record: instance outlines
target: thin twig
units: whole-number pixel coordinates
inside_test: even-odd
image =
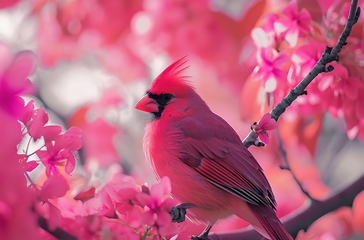
[[[282,158],[285,164],[284,166],[280,166],[281,169],[290,171],[292,176],[296,183],[299,187],[302,193],[306,195],[311,201],[318,201],[315,199],[305,190],[300,182],[295,175],[290,167],[290,166],[286,152],[283,146],[283,143],[279,133],[277,129],[276,131],[276,134],[278,146],[278,151]]]

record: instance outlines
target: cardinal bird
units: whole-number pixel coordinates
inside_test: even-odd
[[[250,223],[261,235],[268,239],[281,240],[292,239],[276,216],[276,201],[268,181],[260,165],[243,144],[237,133],[224,119],[212,112],[208,106],[196,92],[186,76],[182,75],[185,68],[186,59],[182,58],[169,66],[152,82],[145,96],[140,99],[135,108],[142,111],[151,113],[152,119],[146,126],[143,143],[146,155],[158,179],[168,175],[170,179],[173,197],[188,207],[187,216],[191,221],[208,224],[203,233],[193,239],[208,239],[207,235],[213,224],[219,220],[226,218],[234,214]]]

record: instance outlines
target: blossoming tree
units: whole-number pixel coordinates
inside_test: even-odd
[[[278,204],[278,214],[289,233],[297,239],[348,239],[353,236],[364,236],[364,172],[360,149],[364,140],[364,116],[363,19],[349,0],[309,0],[305,1],[263,0],[246,1],[180,0],[52,0],[2,0],[0,4],[0,103],[0,239],[188,239],[204,227],[189,222],[173,223],[170,211],[178,203],[169,196],[171,185],[167,177],[155,183],[142,154],[141,138],[143,127],[143,116],[133,110],[135,102],[143,93],[158,67],[187,55],[191,65],[189,70],[194,79],[197,90],[215,112],[219,113],[238,131],[246,146],[266,146],[262,148],[250,148],[262,166],[273,188]],[[211,239],[260,239],[256,233],[245,229],[248,223],[232,218],[213,227]],[[325,55],[336,57],[322,64],[319,76],[311,76]],[[307,87],[291,92],[302,80],[311,77]],[[273,107],[282,102],[285,110]],[[364,2],[360,0],[352,2],[362,6]],[[346,186],[336,186],[344,181]]]

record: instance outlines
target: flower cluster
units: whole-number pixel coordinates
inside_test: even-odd
[[[34,54],[28,51],[23,52],[13,55],[5,44],[1,44],[6,54],[1,55],[0,84],[0,118],[1,122],[0,131],[1,137],[0,162],[2,166],[0,173],[1,184],[0,189],[0,219],[1,223],[0,234],[5,239],[39,239],[41,235],[46,240],[51,236],[60,237],[60,233],[73,235],[79,239],[168,239],[180,232],[179,225],[173,223],[169,210],[177,203],[169,197],[171,186],[167,177],[161,179],[159,183],[155,184],[150,187],[137,185],[132,177],[124,175],[119,172],[114,174],[102,188],[95,182],[91,182],[86,190],[80,190],[78,181],[86,178],[74,175],[74,171],[76,167],[76,151],[82,147],[81,130],[75,126],[63,131],[61,126],[49,124],[49,117],[44,108],[36,108],[34,99],[25,103],[21,95],[34,92],[34,88],[28,78],[34,69],[36,64]],[[30,153],[30,149],[34,149],[36,144],[41,147]],[[35,180],[30,175],[39,175],[39,179]],[[80,184],[85,188],[87,184]]]
[[[345,21],[341,20],[347,18],[349,8],[345,5],[344,9],[327,11],[325,22],[321,23],[313,20],[306,9],[298,10],[297,1],[292,1],[279,13],[272,13],[265,17],[264,27],[253,28],[252,34],[257,50],[257,65],[254,72],[254,78],[262,81],[265,92],[274,97],[274,104],[278,102],[309,73],[324,51],[326,45],[335,45]],[[348,40],[348,45],[343,49],[338,62],[333,63],[334,71],[319,75],[308,87],[308,95],[300,96],[288,111],[295,111],[307,116],[316,114],[323,111],[330,112],[333,117],[341,117],[345,119],[348,137],[352,139],[357,136],[364,141],[363,125],[364,121],[364,112],[362,107],[364,103],[364,73],[361,68],[360,61],[363,57],[361,39],[350,36]]]

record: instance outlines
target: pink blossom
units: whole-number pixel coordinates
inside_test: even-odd
[[[45,182],[44,182],[39,194],[40,198],[45,200],[58,198],[63,197],[70,188],[65,178],[61,175],[53,175],[49,176]]]
[[[61,219],[62,219],[60,227],[71,234],[77,237],[77,239],[84,240],[94,239],[95,240],[102,239],[100,237],[101,231],[101,227],[103,223],[100,216],[96,215],[89,211],[88,206],[80,201],[73,201],[67,198],[58,198],[53,201],[56,207],[61,210]]]
[[[46,141],[45,145],[47,150],[40,150],[36,151],[36,153],[46,168],[47,177],[53,174],[60,174],[58,167],[65,167],[65,172],[69,174],[72,172],[75,167],[75,157],[73,152],[81,148],[82,147],[81,136],[81,130],[76,127],[72,127],[63,134],[55,136],[51,141]]]
[[[136,204],[135,197],[139,189],[132,177],[124,175],[116,175],[101,190],[95,194],[95,198],[94,198],[84,203],[90,206],[89,207],[92,211],[100,216],[104,216],[113,217],[117,214],[119,215],[128,213],[133,210],[133,206]]]
[[[325,44],[320,42],[315,41],[311,39],[308,44],[306,44],[298,48],[292,55],[292,64],[289,70],[287,79],[289,84],[292,88],[296,86],[311,70],[315,64],[316,64],[325,48]],[[298,111],[303,114],[309,115],[317,112],[321,112],[322,110],[321,104],[322,92],[320,88],[323,84],[323,82],[327,82],[331,81],[333,77],[332,74],[319,74],[310,84],[307,88],[309,94],[300,96],[297,99],[291,106],[291,109],[288,111]]]
[[[1,108],[0,109],[0,136],[1,134],[0,143],[0,170],[0,233],[1,239],[39,239],[39,233],[35,214],[31,210],[34,199],[32,194],[27,186],[27,182],[24,176],[24,170],[18,162],[17,147],[22,137],[20,123]]]
[[[0,3],[0,9],[11,7],[18,3],[20,0],[2,0]]]
[[[130,22],[135,13],[141,10],[143,1],[139,0],[130,1],[126,0],[103,0],[89,1],[85,0],[65,2],[60,0],[50,1],[45,1],[31,0],[34,8],[32,13],[39,19],[39,29],[37,33],[37,38],[40,60],[45,66],[53,66],[62,59],[75,60],[81,56],[91,51],[97,50],[97,51],[110,44],[120,44],[120,39],[128,35],[130,28]]]
[[[311,17],[309,12],[305,8],[298,12],[297,1],[295,0],[289,3],[287,7],[283,9],[283,13],[284,17],[275,22],[275,27],[276,31],[283,34],[284,38],[289,44],[292,47],[296,46],[299,36],[305,36],[306,33],[310,31],[311,27]]]
[[[311,39],[308,44],[299,47],[292,55],[291,59],[293,63],[290,70],[291,73],[289,74],[288,79],[289,83],[293,86],[297,85],[309,72],[317,62],[320,58],[322,53],[325,49],[325,44]],[[323,75],[319,75],[319,77]]]
[[[280,36],[276,31],[274,27],[274,23],[279,20],[279,16],[276,14],[269,14],[264,18],[265,22],[265,23],[263,27],[257,27],[253,29],[251,33],[252,39],[253,39],[256,46],[260,48],[260,47],[264,48],[271,47],[275,47],[276,42],[279,42],[281,37]]]
[[[264,114],[260,121],[252,126],[253,130],[257,133],[260,140],[265,144],[269,144],[269,136],[267,132],[268,130],[272,130],[276,128],[277,126],[277,121],[271,117],[270,113],[265,113],[267,114]]]
[[[266,92],[274,92],[277,88],[279,83],[286,80],[287,73],[283,70],[285,64],[289,61],[289,57],[287,52],[283,51],[278,53],[272,48],[261,48],[257,55],[258,65],[255,70],[255,78],[263,80],[263,85]]]
[[[35,68],[36,58],[33,52],[28,51],[24,51],[20,52],[15,55],[12,55],[9,48],[4,44],[0,42],[0,108],[4,110],[14,117],[16,118],[21,117],[24,106],[24,101],[19,95],[31,94],[35,91],[33,86],[27,77],[32,74]]]
[[[140,204],[147,207],[145,211],[141,216],[141,223],[146,224],[150,226],[157,224],[159,228],[164,227],[168,227],[168,228],[159,229],[159,231],[163,230],[165,232],[160,232],[162,235],[167,234],[167,229],[169,228],[171,231],[171,233],[177,233],[176,225],[172,223],[171,215],[169,213],[170,208],[177,203],[171,199],[163,199],[163,197],[170,193],[171,189],[170,181],[168,177],[163,177],[159,183],[153,185],[150,189],[149,193],[142,192],[137,195],[137,198]]]

